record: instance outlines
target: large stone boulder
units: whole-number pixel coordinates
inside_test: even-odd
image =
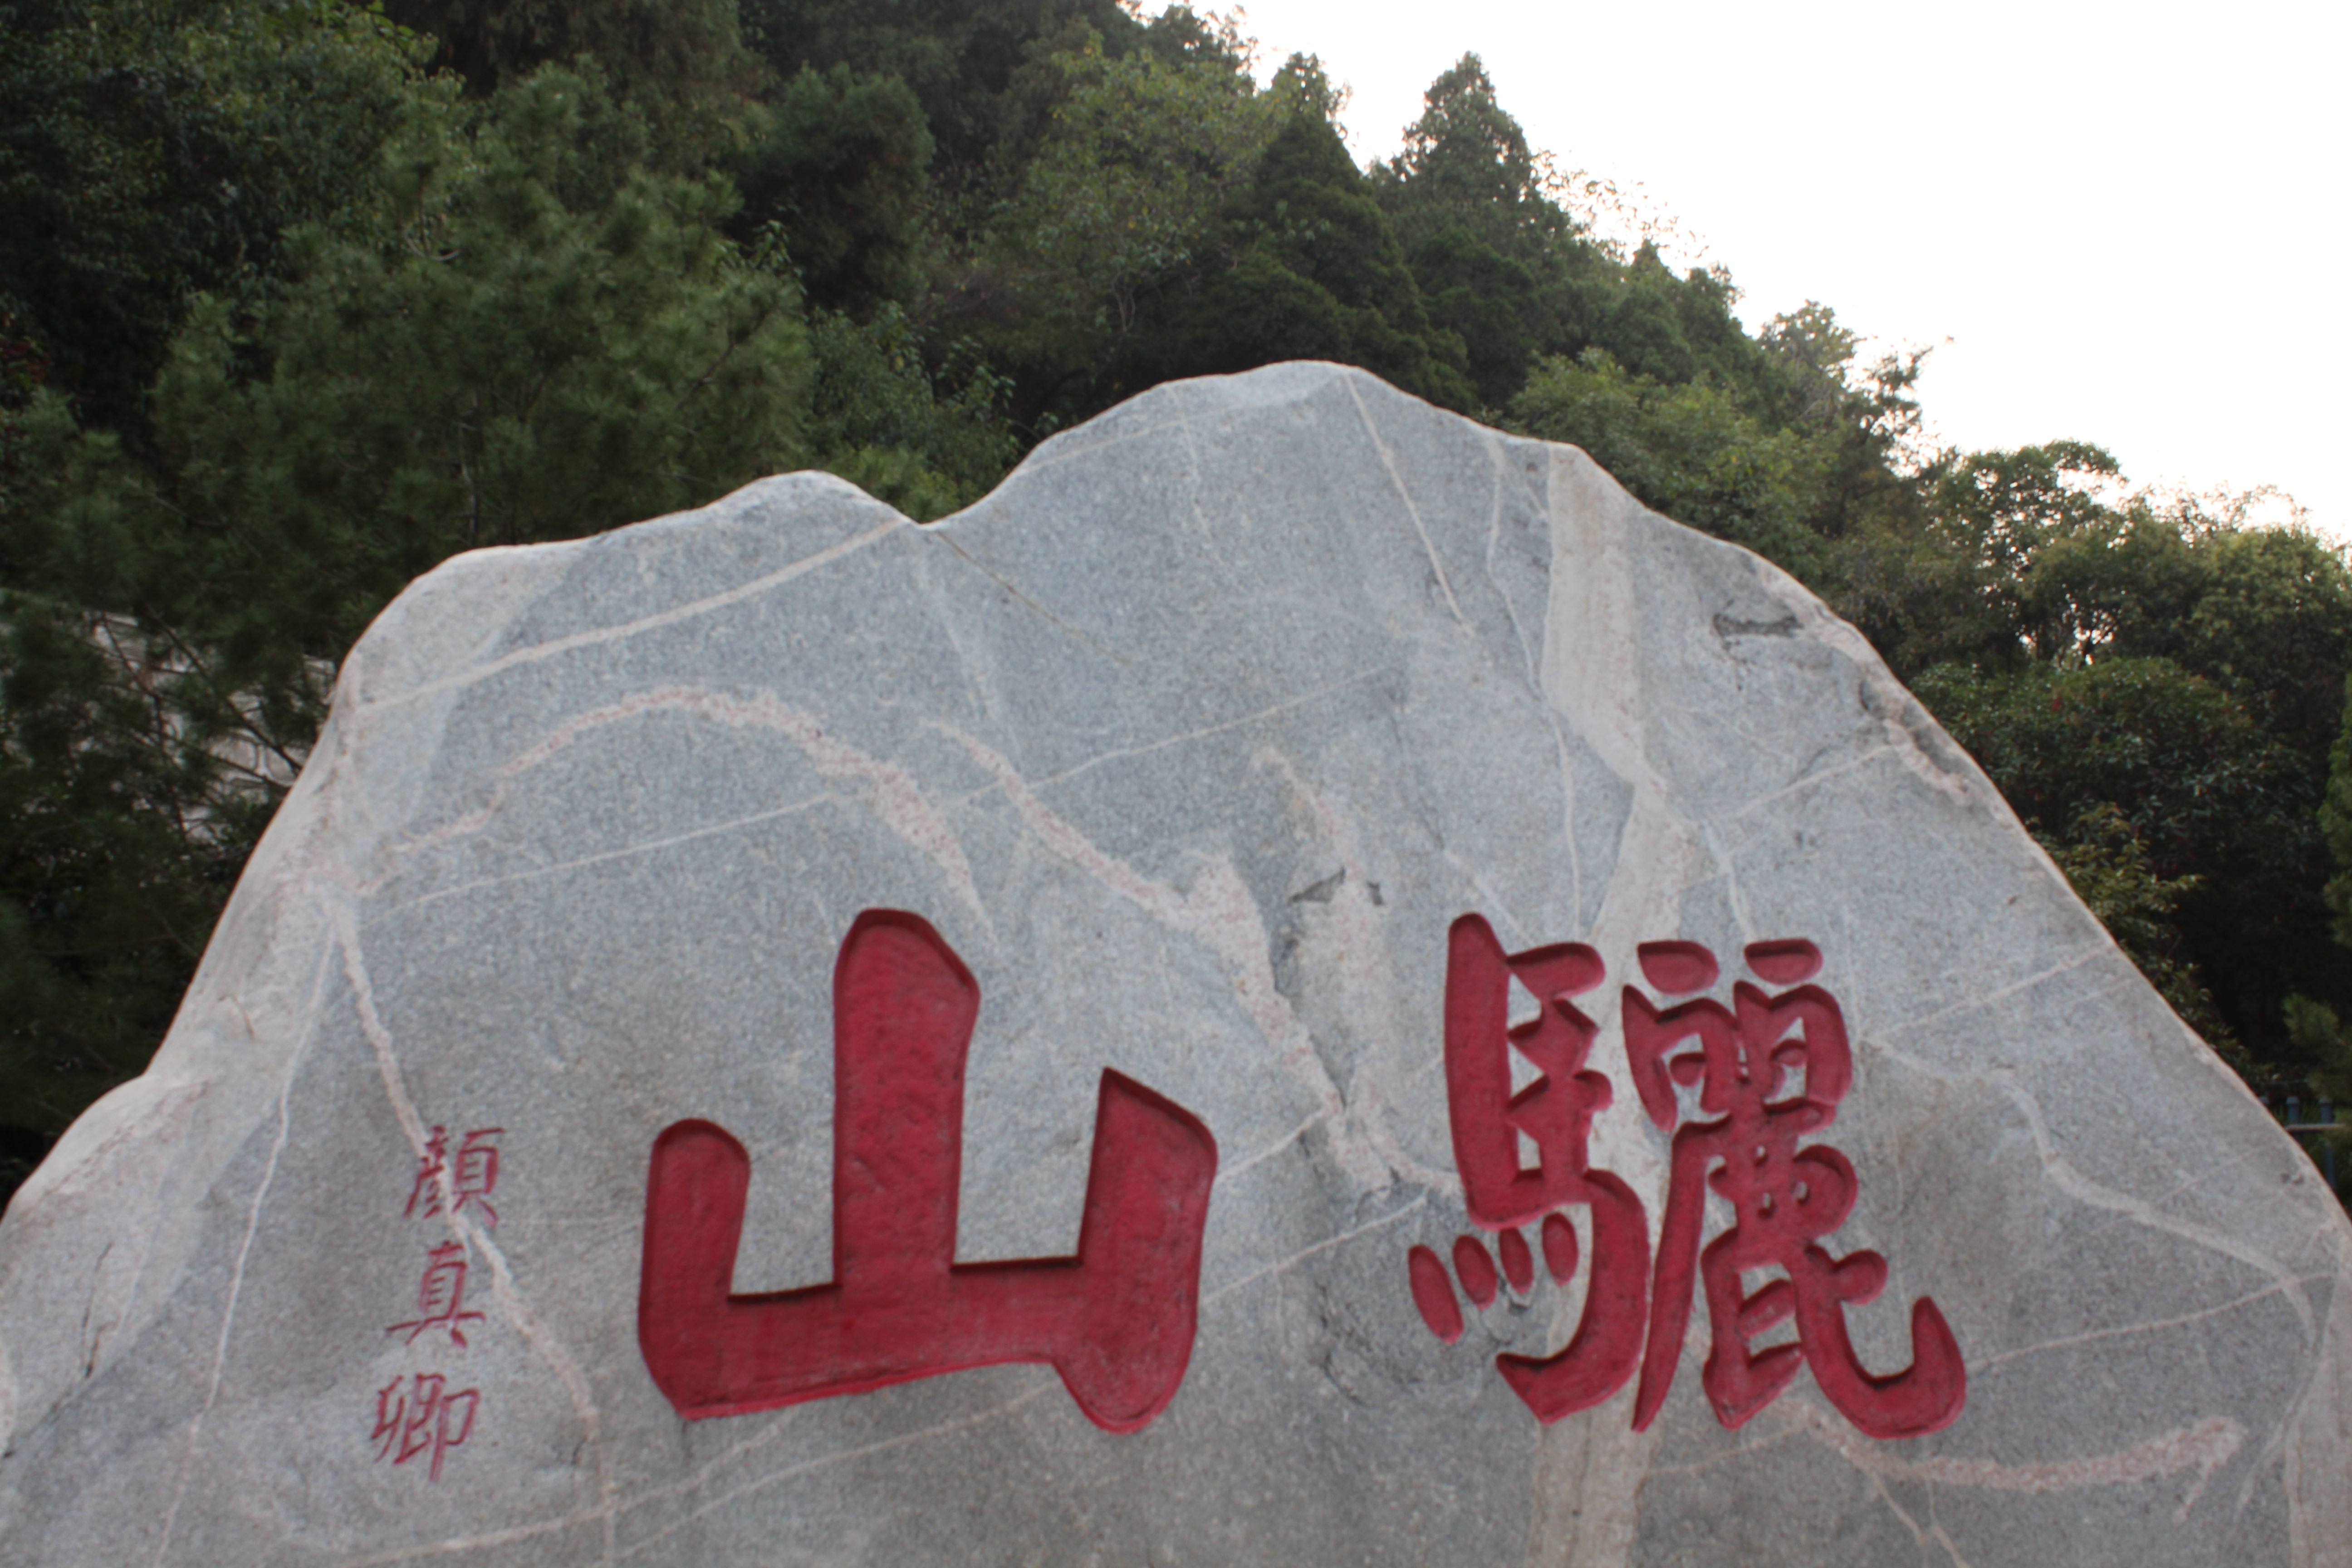
[[[349,658],[327,731],[242,882],[154,1067],[80,1121],[0,1224],[0,1561],[10,1564],[833,1563],[2316,1564],[2352,1562],[2352,1233],[2305,1157],[2138,976],[1976,769],[1847,627],[1775,567],[1642,510],[1578,450],[1502,437],[1339,367],[1303,364],[1164,387],[1045,444],[988,500],[929,529],[823,475],[767,479],[706,509],[575,543],[461,556],[410,588]]]

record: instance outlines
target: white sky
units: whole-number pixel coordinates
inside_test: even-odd
[[[1294,50],[1314,51],[1353,95],[1343,119],[1360,162],[1395,152],[1429,82],[1466,51],[1476,51],[1534,146],[1639,194],[1731,270],[1750,327],[1815,298],[1879,344],[1933,346],[1919,390],[1933,433],[1948,444],[1983,448],[2074,436],[2107,446],[2135,482],[2289,490],[2333,538],[2352,541],[2352,491],[2334,450],[2347,415],[2352,309],[2338,297],[2352,195],[2352,14],[2345,6],[2270,0],[2232,5],[1996,0],[1930,6],[1843,0],[1586,4],[1500,0],[1253,0],[1241,23],[1260,42],[1262,76]]]

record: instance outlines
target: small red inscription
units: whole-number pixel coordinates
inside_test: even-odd
[[[429,1479],[438,1481],[446,1452],[463,1444],[473,1430],[482,1397],[478,1389],[450,1390],[443,1374],[396,1377],[378,1391],[374,1432],[377,1458],[399,1466],[429,1454]],[[454,1218],[472,1207],[489,1226],[499,1219],[490,1200],[499,1178],[499,1126],[463,1132],[453,1150],[446,1128],[436,1125],[430,1130],[415,1170],[404,1215]],[[453,1239],[430,1247],[417,1287],[413,1318],[384,1329],[410,1345],[432,1331],[446,1332],[451,1349],[469,1349],[466,1325],[486,1321],[486,1313],[466,1308],[469,1249]]]
[[[824,1286],[751,1297],[730,1292],[751,1173],[748,1153],[728,1131],[703,1120],[676,1122],[655,1140],[647,1190],[639,1311],[640,1349],[657,1385],[688,1420],[741,1414],[1007,1362],[1052,1364],[1087,1416],[1114,1433],[1139,1430],[1163,1410],[1181,1383],[1194,1341],[1202,1241],[1217,1156],[1213,1136],[1192,1113],[1113,1071],[1103,1072],[1077,1253],[1068,1258],[956,1264],[964,1071],[981,995],[970,971],[929,924],[913,914],[878,910],[861,913],[843,942],[833,980],[835,1067],[833,1279]]]
[[[436,1216],[445,1213],[462,1214],[469,1205],[478,1209],[487,1224],[495,1226],[499,1216],[488,1200],[497,1187],[500,1159],[494,1141],[505,1129],[493,1127],[465,1131],[455,1152],[451,1152],[446,1129],[437,1124],[431,1129],[404,1215]]]
[[[419,1374],[411,1379],[396,1378],[378,1392],[376,1425],[372,1440],[377,1444],[376,1458],[400,1467],[422,1456],[429,1456],[428,1479],[438,1482],[446,1452],[464,1444],[473,1428],[480,1396],[477,1389],[450,1392],[442,1374]]]
[[[388,1327],[387,1334],[406,1333],[406,1342],[413,1343],[419,1335],[434,1329],[445,1330],[457,1348],[468,1346],[462,1328],[466,1322],[485,1321],[483,1312],[464,1310],[464,1296],[467,1268],[465,1247],[453,1241],[432,1247],[417,1292],[417,1319]]]
[[[1564,1207],[1589,1205],[1595,1250],[1582,1320],[1567,1348],[1552,1358],[1497,1357],[1498,1370],[1538,1418],[1548,1423],[1606,1401],[1640,1368],[1633,1426],[1646,1429],[1664,1400],[1685,1341],[1696,1280],[1705,1280],[1711,1341],[1702,1382],[1720,1422],[1734,1429],[1754,1416],[1808,1364],[1825,1395],[1858,1429],[1879,1439],[1921,1436],[1948,1426],[1963,1408],[1966,1378],[1957,1342],[1932,1300],[1913,1304],[1913,1365],[1883,1377],[1864,1371],[1845,1330],[1844,1307],[1874,1300],[1886,1281],[1885,1259],[1865,1250],[1838,1259],[1820,1246],[1851,1214],[1858,1186],[1853,1166],[1836,1149],[1797,1142],[1829,1127],[1852,1081],[1851,1048],[1836,999],[1810,982],[1822,963],[1814,943],[1794,939],[1751,944],[1742,955],[1753,975],[1790,989],[1772,994],[1744,979],[1735,985],[1733,1007],[1702,995],[1662,1009],[1630,985],[1622,997],[1629,1064],[1645,1111],[1673,1139],[1670,1184],[1654,1276],[1644,1206],[1619,1177],[1588,1167],[1591,1118],[1612,1102],[1609,1080],[1584,1067],[1597,1027],[1570,1000],[1601,985],[1604,965],[1591,948],[1568,943],[1507,956],[1483,917],[1465,915],[1451,929],[1444,1017],[1450,1127],[1470,1220],[1500,1235],[1501,1270],[1475,1237],[1455,1242],[1454,1275],[1479,1310],[1497,1300],[1502,1279],[1522,1297],[1533,1287],[1532,1258],[1519,1227],[1538,1217],[1548,1272],[1562,1285],[1573,1279],[1580,1248]],[[1695,942],[1643,943],[1635,954],[1644,979],[1669,998],[1709,991],[1720,977],[1716,954]],[[1453,1344],[1467,1327],[1444,1264],[1430,1247],[1414,1247],[1407,1258],[1412,1298],[1433,1334]],[[1707,1191],[1733,1205],[1733,1225],[1701,1250]],[[1514,977],[1538,1000],[1538,1017],[1514,1027],[1507,1022]],[[1798,1342],[1754,1350],[1753,1341],[1794,1318]],[[1509,1087],[1514,1049],[1541,1074],[1516,1095]],[[1700,1117],[1684,1121],[1676,1087],[1697,1088]],[[1742,1271],[1782,1273],[1748,1292]],[[1521,1137],[1535,1144],[1536,1165],[1522,1166]]]

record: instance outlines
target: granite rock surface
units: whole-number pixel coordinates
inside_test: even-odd
[[[344,668],[329,727],[220,926],[153,1068],[74,1127],[0,1223],[0,1564],[2073,1564],[2352,1563],[2352,1238],[2308,1163],[2215,1057],[2165,1008],[1964,755],[1863,642],[1769,564],[1644,510],[1576,449],[1507,438],[1327,364],[1164,386],[1042,447],[993,496],[919,528],[839,480],[788,475],[698,510],[574,543],[460,557],[384,613]],[[1584,1084],[1583,1124],[1528,1114],[1503,1134],[1466,1107],[1478,988],[1512,954],[1512,1019],[1583,1019],[1582,1060],[1538,1083],[1523,1052],[1496,1094]],[[1782,1215],[1851,1200],[1830,1227],[1771,1229],[1770,1195],[1694,1150],[1760,1104],[1812,1106]],[[1517,1138],[1527,1171],[1551,1173],[1521,1226],[1486,1224],[1465,1140]],[[1757,1048],[1675,1069],[1651,1019],[1677,998],[1716,1002]],[[1541,1420],[1504,1364],[1559,1357],[1581,1323],[1612,1346]],[[1803,994],[1803,1070],[1742,1100],[1765,1066],[1756,1019]],[[1928,1301],[1965,1373],[1934,1374]]]

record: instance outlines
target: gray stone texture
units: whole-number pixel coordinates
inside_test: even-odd
[[[986,501],[927,529],[827,476],[770,479],[702,510],[569,544],[460,556],[404,593],[348,659],[326,734],[247,873],[155,1064],[76,1125],[0,1224],[0,1563],[10,1564],[1967,1564],[2352,1563],[2352,1233],[2297,1149],[2136,973],[1977,770],[1848,627],[1769,563],[1643,510],[1578,450],[1499,436],[1338,366],[1300,364],[1163,387],[1047,443]],[[1443,1346],[1415,1313],[1405,1256],[1465,1232],[1440,1049],[1448,926],[1477,911],[1512,949],[1586,941],[1610,966],[1592,1063],[1616,1088],[1591,1152],[1662,1215],[1669,1147],[1633,1094],[1613,1001],[1643,941],[1696,940],[1733,961],[1748,941],[1811,937],[1853,1036],[1854,1083],[1825,1140],[1853,1161],[1861,1192],[1833,1248],[1885,1254],[1886,1293],[1846,1316],[1873,1370],[1909,1360],[1911,1301],[1933,1298],[1966,1356],[1966,1411],[1934,1436],[1882,1443],[1858,1434],[1804,1374],[1747,1426],[1727,1431],[1703,1396],[1704,1308],[1658,1422],[1632,1430],[1633,1391],[1544,1427],[1501,1381],[1496,1352],[1556,1351],[1579,1320],[1584,1280],[1506,1299]],[[737,1290],[819,1285],[831,1272],[832,964],[852,920],[868,907],[922,914],[969,963],[982,994],[965,1106],[961,1258],[1044,1258],[1074,1250],[1101,1069],[1111,1067],[1197,1113],[1219,1144],[1190,1373],[1164,1415],[1131,1436],[1091,1426],[1047,1367],[1000,1365],[746,1415],[683,1422],[652,1382],[636,1342],[639,1248],[652,1141],[680,1118],[724,1124],[754,1161]],[[497,1132],[496,1215],[404,1214],[433,1128]],[[446,1375],[444,1473],[386,1455],[379,1394]],[[466,1345],[399,1336],[436,1246],[467,1264]]]

